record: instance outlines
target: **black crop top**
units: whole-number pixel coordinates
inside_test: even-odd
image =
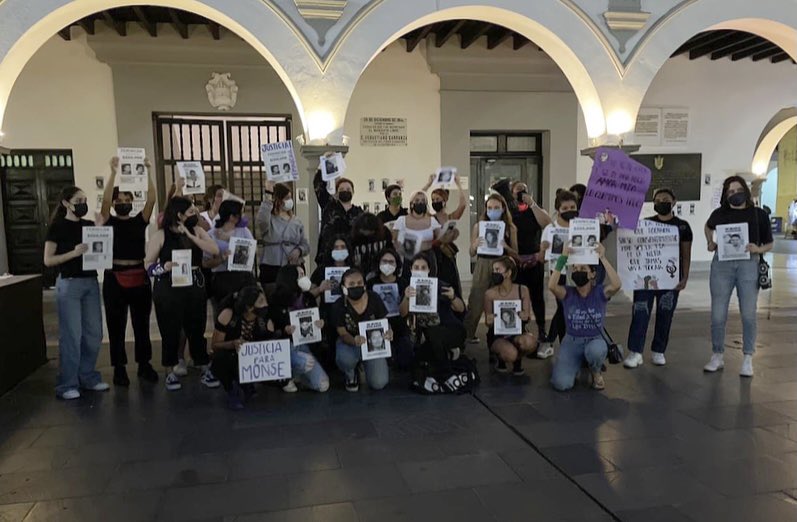
[[[164,235],[164,242],[159,255],[159,259],[161,263],[172,261],[172,251],[190,249],[192,252],[192,259],[191,263],[192,267],[200,267],[202,262],[203,254],[202,249],[198,246],[186,235],[174,232],[169,229],[163,229]]]
[[[83,243],[82,234],[82,228],[88,226],[94,226],[93,222],[83,219],[76,221],[72,221],[65,218],[59,217],[52,222],[48,229],[45,240],[56,244],[55,255],[60,255],[73,251],[76,246]],[[55,268],[62,278],[96,278],[98,273],[94,270],[83,271],[82,266],[82,255],[70,260],[55,267]]]
[[[128,219],[121,219],[116,216],[110,216],[105,225],[113,227],[113,258],[119,260],[142,261],[145,256],[145,235],[148,224],[144,219],[141,213],[139,213]]]

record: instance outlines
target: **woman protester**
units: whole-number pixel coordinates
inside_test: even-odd
[[[394,221],[392,232],[396,250],[404,255],[404,263],[409,263],[417,253],[429,250],[434,246],[434,242],[438,237],[441,227],[439,222],[433,218],[430,212],[426,194],[422,191],[416,191],[410,199],[410,211],[408,215],[400,217]],[[401,276],[405,283],[410,279],[407,271]]]
[[[349,236],[355,219],[363,213],[362,208],[353,204],[354,185],[352,181],[342,176],[329,183],[334,184],[334,198],[327,190],[328,183],[322,180],[321,170],[317,170],[313,182],[318,203],[322,210],[321,214],[321,228],[319,236],[316,259],[316,263],[321,263],[323,256],[322,252],[324,245],[328,238],[338,234]]]
[[[378,265],[378,272],[371,277],[367,279],[367,289],[379,296],[388,312],[388,321],[394,337],[391,345],[392,349],[392,360],[400,370],[405,370],[411,367],[414,357],[414,351],[409,329],[406,321],[398,312],[400,301],[405,291],[406,286],[400,279],[402,264],[401,259],[397,252],[390,247],[386,247],[379,254],[377,259]],[[395,293],[387,291],[395,288]],[[395,315],[391,314],[391,310],[395,310]]]
[[[275,281],[277,272],[282,267],[288,265],[299,265],[303,264],[305,256],[309,255],[310,246],[306,236],[303,223],[295,216],[294,209],[295,204],[291,190],[287,185],[280,183],[266,182],[265,195],[258,212],[256,223],[261,234],[264,245],[260,269],[260,281],[263,288]]]
[[[387,227],[383,225],[377,216],[369,212],[365,212],[354,221],[351,234],[351,240],[354,256],[354,264],[359,267],[368,278],[376,274],[379,268],[378,264],[380,252],[387,247],[392,245],[393,240],[391,232]]]
[[[753,377],[752,357],[755,351],[757,331],[757,301],[759,289],[759,263],[765,253],[773,248],[773,238],[769,219],[763,210],[755,206],[747,183],[741,176],[729,176],[723,183],[720,207],[712,212],[704,228],[708,251],[715,253],[711,264],[710,279],[712,355],[710,360],[704,367],[705,372],[716,372],[724,367],[725,328],[727,323],[729,303],[734,287],[737,293],[742,321],[743,341],[743,359],[740,376]],[[748,231],[748,243],[742,247],[750,258],[727,260],[721,260],[718,250],[718,243],[727,241],[719,233],[714,237],[718,227],[723,225],[736,225]]]
[[[56,285],[56,299],[59,321],[59,371],[56,388],[56,396],[67,401],[81,397],[79,389],[94,391],[107,391],[109,387],[95,367],[102,340],[102,318],[99,287],[96,270],[82,270],[82,256],[89,248],[83,241],[83,227],[95,226],[93,222],[82,219],[88,212],[87,196],[79,187],[71,186],[63,189],[58,196],[58,204],[52,216],[45,240],[43,262],[46,267],[55,268],[58,274]]]
[[[119,190],[115,185],[119,157],[114,157],[111,161],[110,175],[105,185],[100,214],[97,224],[111,227],[113,231],[113,264],[111,269],[105,271],[102,290],[109,341],[111,364],[114,368],[113,384],[117,386],[129,386],[130,381],[126,371],[127,355],[125,348],[125,337],[129,310],[134,334],[135,360],[138,366],[137,375],[139,379],[148,382],[157,382],[159,374],[151,367],[152,347],[150,336],[150,319],[152,307],[152,293],[150,281],[144,264],[146,241],[145,236],[156,200],[156,189],[151,176],[148,180],[147,198],[143,209],[131,218],[134,197],[132,192]],[[152,172],[150,163],[145,159],[147,171]]]
[[[205,288],[205,278],[200,270],[204,251],[214,256],[219,254],[218,245],[199,224],[199,213],[189,198],[175,197],[169,201],[165,210],[161,229],[152,236],[147,246],[146,264],[150,275],[154,277],[153,296],[157,321],[162,340],[162,364],[168,371],[165,383],[167,390],[174,391],[181,389],[181,383],[173,368],[178,362],[178,351],[181,329],[185,334],[194,363],[200,366],[202,371],[202,383],[209,388],[219,387],[219,383],[208,367],[209,361],[204,334],[207,317],[207,298]],[[182,266],[191,282],[188,286],[174,286],[172,279],[174,265],[173,253],[180,250],[189,250],[191,258],[190,266]]]
[[[215,184],[207,187],[203,202],[204,206],[204,210],[200,214],[201,219],[198,224],[206,231],[212,230],[219,215],[219,210],[224,197],[225,188],[221,185]],[[178,192],[174,195],[179,196],[183,196],[182,189],[185,182],[181,179],[178,186]]]
[[[210,231],[209,235],[215,241],[220,253],[216,255],[204,254],[203,267],[211,269],[212,273],[211,294],[211,301],[215,316],[219,305],[225,298],[246,286],[250,286],[256,283],[254,275],[249,271],[228,271],[228,258],[233,254],[230,250],[230,244],[233,238],[239,238],[252,240],[253,236],[243,222],[243,203],[231,199],[222,202],[219,208],[219,212],[214,226]]]
[[[453,226],[446,226],[447,223],[458,221],[464,214],[467,208],[467,196],[461,185],[460,178],[456,175],[455,183],[459,193],[459,201],[456,209],[449,213],[446,209],[449,199],[449,190],[441,188],[434,189],[431,194],[432,207],[436,221],[442,226],[439,238],[433,244],[435,248],[436,260],[440,277],[451,283],[457,296],[462,297],[462,292],[456,257],[460,250],[455,243],[461,232]]]

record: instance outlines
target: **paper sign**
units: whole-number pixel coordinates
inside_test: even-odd
[[[544,257],[549,261],[555,261],[563,254],[565,246],[569,240],[569,229],[565,227],[560,227],[552,225],[547,225],[543,233],[543,241],[549,242],[549,246]]]
[[[387,311],[387,317],[394,317],[399,315],[399,307],[401,299],[399,295],[398,285],[394,282],[389,284],[377,284],[373,285],[373,290],[381,299]]]
[[[719,225],[716,226],[716,241],[718,248],[718,261],[745,260],[750,259],[750,253],[746,249],[747,244],[749,244],[749,225],[746,223],[735,223],[737,224]]]
[[[365,343],[361,345],[361,355],[363,361],[391,357],[391,346],[390,341],[386,338],[386,334],[389,329],[387,318],[378,320],[359,322],[359,335],[365,338]]]
[[[596,252],[596,248],[600,241],[600,225],[598,219],[589,219],[575,218],[570,221],[568,243],[571,249],[571,252],[568,258],[568,265],[575,265],[580,264],[595,265],[600,261]]]
[[[119,159],[119,163],[117,169],[117,176],[120,191],[131,191],[147,190],[149,173],[145,163],[145,149],[141,148],[125,148],[117,148],[117,155]]]
[[[415,289],[415,296],[410,298],[409,311],[417,313],[437,313],[438,282],[438,278],[420,277],[411,277],[410,282],[410,286]]]
[[[172,267],[171,271],[172,277],[172,287],[184,287],[192,285],[192,251],[189,249],[172,250]]]
[[[578,214],[583,218],[591,218],[610,213],[616,216],[620,228],[635,229],[651,179],[651,171],[646,167],[630,158],[622,151],[617,149],[599,148],[596,153],[586,192]]]
[[[314,308],[304,309],[289,312],[290,323],[294,328],[292,339],[294,346],[316,343],[322,341],[322,330],[315,325],[320,319],[319,308]]]
[[[229,244],[229,254],[227,266],[228,271],[240,271],[251,272],[253,268],[256,252],[256,248],[257,244],[256,240],[238,237],[231,237]]]
[[[457,167],[441,167],[436,171],[434,184],[440,187],[445,188],[449,188],[454,185],[456,175],[457,175]]]
[[[520,312],[522,309],[522,304],[520,300],[499,300],[493,302],[494,323],[493,323],[495,335],[520,335],[522,332],[522,322],[520,316]]]
[[[272,143],[261,145],[261,155],[268,181],[279,182],[291,182],[299,179],[299,173],[291,140],[282,142]]]
[[[680,281],[679,267],[680,255],[680,244],[678,227],[644,219],[639,221],[638,226],[635,230],[619,229],[617,233],[617,255],[618,273],[621,279],[623,290],[630,295],[635,290],[673,290]]]
[[[238,353],[238,360],[239,380],[241,384],[249,383],[291,379],[291,371],[290,354],[291,348],[289,339],[246,343],[242,344]]]
[[[94,270],[111,269],[113,264],[113,228],[109,226],[87,226],[82,228],[82,242],[88,246],[87,252],[82,255],[82,270]]]
[[[683,145],[689,142],[689,128],[690,110],[687,108],[662,108],[662,145],[666,146],[671,145]]]
[[[398,239],[402,252],[405,259],[410,259],[420,252],[422,243],[422,239],[419,233],[412,230],[405,229],[399,233]]]
[[[505,223],[502,221],[479,221],[479,237],[485,241],[477,247],[477,254],[498,256],[503,255],[504,251],[503,240],[505,233]]]
[[[206,190],[206,180],[204,171],[201,162],[190,161],[188,162],[177,162],[178,175],[186,182],[182,192],[186,195],[192,195],[199,194],[204,195]]]
[[[321,171],[323,181],[329,181],[342,176],[347,168],[342,153],[333,153],[335,154],[321,156],[319,160],[319,168]]]
[[[350,267],[325,267],[324,272],[324,276],[325,280],[329,280],[333,287],[329,290],[325,291],[324,298],[325,303],[330,304],[338,300],[342,295],[342,291],[340,287],[342,276]]]

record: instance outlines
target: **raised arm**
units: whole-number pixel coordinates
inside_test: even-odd
[[[313,179],[313,185],[316,196],[318,203],[322,210],[326,208],[329,203],[331,199],[331,196],[327,190],[327,182],[323,181],[322,176],[320,169],[315,172],[316,173]]]
[[[181,228],[193,243],[205,252],[214,255],[219,255],[220,251],[219,247],[215,240],[202,228],[195,228],[193,234],[181,225]]]
[[[149,222],[151,218],[157,198],[155,183],[154,184],[152,167],[148,158],[145,158],[145,165],[149,174],[148,178],[147,195],[145,205],[142,211],[142,216],[145,221]]]
[[[110,216],[110,212],[112,204],[116,173],[116,169],[119,162],[119,158],[115,156],[110,161],[110,174],[105,184],[100,214],[104,222],[107,222]]]
[[[460,178],[458,174],[455,178],[455,183],[459,193],[459,202],[458,207],[454,211],[449,214],[449,219],[458,220],[461,218],[467,208],[467,196],[465,192],[462,188]]]
[[[604,267],[608,284],[604,284],[604,291],[607,298],[609,298],[616,294],[621,289],[622,283],[618,274],[606,257],[605,254],[605,247],[600,243],[596,248],[596,252],[599,256],[599,260]]]

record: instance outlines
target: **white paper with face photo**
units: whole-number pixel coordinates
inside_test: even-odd
[[[291,351],[291,344],[289,339],[281,339],[247,343],[242,344],[238,354],[238,362],[239,382],[243,384],[248,383],[261,382],[290,379],[292,376],[290,359]]]
[[[505,223],[502,221],[479,221],[479,237],[484,239],[484,244],[477,247],[477,254],[499,256],[503,255],[504,251],[503,240],[505,232]]]
[[[543,240],[548,242],[550,245],[546,252],[545,257],[547,261],[555,261],[563,254],[565,245],[566,245],[569,239],[569,229],[565,227],[559,227],[551,225],[546,227],[544,234]]]
[[[183,194],[188,195],[205,194],[206,190],[206,177],[201,162],[191,161],[185,162],[177,162],[178,175],[186,182],[183,188]]]
[[[261,156],[268,181],[279,182],[291,182],[299,179],[299,174],[292,142],[290,141],[279,142],[266,144],[261,145]]]
[[[363,361],[386,358],[391,356],[391,342],[386,338],[386,334],[389,329],[389,325],[387,319],[379,319],[381,320],[365,321],[359,323],[359,335],[365,338],[365,343],[361,345],[361,353]]]
[[[572,250],[568,258],[568,265],[584,264],[589,265],[594,265],[598,264],[599,260],[596,250],[600,240],[600,225],[598,219],[591,219],[575,218],[570,221],[568,243]]]
[[[192,272],[192,253],[190,249],[172,250],[172,266],[171,270],[172,280],[172,287],[184,287],[191,286],[193,281]]]
[[[405,229],[399,232],[398,239],[403,255],[406,259],[410,259],[414,256],[419,253],[422,245],[422,236],[416,231]]]
[[[230,192],[225,189],[223,192],[222,200],[225,201],[231,200],[245,205],[245,203],[246,203],[244,199]]]
[[[446,166],[448,167],[442,167],[436,170],[434,184],[441,188],[449,188],[454,186],[457,173],[457,167]]]
[[[315,325],[320,319],[319,308],[314,308],[304,309],[289,312],[290,323],[294,328],[292,339],[294,345],[296,346],[316,343],[322,341],[322,330]]]
[[[117,149],[117,155],[119,159],[119,164],[117,168],[116,178],[118,182],[120,191],[128,191],[147,190],[149,173],[145,163],[145,149],[141,148],[134,148],[124,147]]]
[[[88,226],[82,228],[82,242],[88,246],[87,252],[82,255],[82,270],[98,270],[111,269],[113,262],[113,228],[109,226]]]
[[[322,174],[322,181],[328,181],[333,180],[344,175],[346,168],[345,161],[341,153],[333,153],[335,154],[321,156],[319,160],[319,168]]]
[[[416,313],[437,313],[438,283],[438,279],[427,277],[410,277],[410,287],[415,288],[415,296],[410,298],[409,311]]]
[[[520,335],[522,332],[522,322],[520,316],[522,305],[521,300],[498,300],[493,302],[494,323],[493,323],[495,335]]]
[[[399,315],[399,307],[401,299],[399,295],[398,285],[395,283],[391,283],[387,284],[377,284],[373,285],[373,290],[381,299],[387,311],[387,317],[395,317]]]
[[[324,279],[332,282],[332,289],[325,291],[324,300],[327,304],[333,303],[339,299],[342,295],[342,291],[340,284],[343,275],[350,267],[325,267],[324,272]]]
[[[229,254],[227,265],[228,271],[238,271],[251,272],[253,268],[256,252],[257,241],[253,239],[235,237],[231,237],[229,244]]]
[[[750,253],[746,249],[747,244],[749,244],[749,225],[746,223],[735,223],[737,224],[719,225],[716,226],[716,239],[719,261],[745,260],[750,258]]]

